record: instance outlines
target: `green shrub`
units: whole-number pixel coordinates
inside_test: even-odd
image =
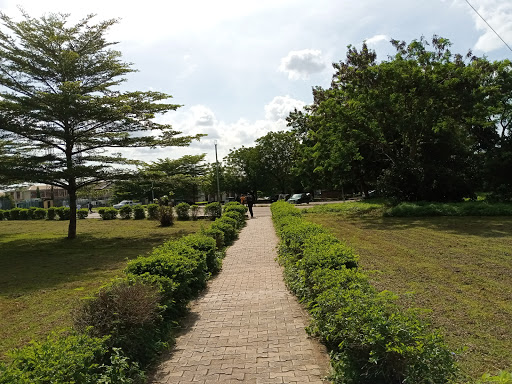
[[[29,209],[28,207],[27,217],[28,215],[27,219],[30,220],[34,220],[35,218],[35,212],[37,208],[38,207],[30,207]]]
[[[56,207],[49,207],[47,210],[47,219],[50,220],[55,220],[57,214]]]
[[[171,226],[174,224],[174,216],[173,209],[171,206],[165,205],[160,205],[158,210],[159,220],[162,227],[166,227]]]
[[[196,250],[191,247],[177,241],[170,241],[159,247],[155,248],[149,256],[139,257],[129,262],[125,272],[136,275],[151,274],[166,277],[176,283],[175,296],[176,305],[181,309],[185,308],[188,301],[194,297],[205,287],[208,276],[206,261],[206,257]]]
[[[236,227],[237,229],[241,229],[245,224],[245,214],[243,214],[238,211],[232,210],[228,210],[230,211],[226,211],[223,213],[223,217],[227,217],[235,220],[236,222]]]
[[[220,261],[217,256],[217,252],[216,241],[211,237],[199,234],[192,234],[181,238],[180,241],[198,251],[205,256],[207,268],[210,273],[217,273],[220,269]]]
[[[175,207],[177,214],[178,220],[189,220],[190,218],[189,212],[190,208],[190,206],[188,203],[184,202],[182,202]]]
[[[74,313],[74,327],[82,332],[86,332],[95,337],[110,336],[107,343],[112,347],[121,348],[127,357],[145,367],[163,346],[162,340],[163,338],[161,325],[162,321],[159,291],[158,287],[135,280],[129,279],[119,279],[113,281],[107,286],[101,288],[97,294],[90,298],[85,299],[81,306]]]
[[[84,383],[115,383],[142,384],[144,377],[136,364],[130,363],[116,350],[110,357],[105,338],[97,338],[82,334],[51,334],[44,342],[32,342],[24,348],[12,350],[9,354],[12,361],[7,365],[0,366],[0,384],[38,384],[57,383],[61,384]]]
[[[222,211],[222,207],[220,203],[218,202],[214,202],[207,204],[204,208],[204,212],[207,217],[212,221],[216,219],[221,217]]]
[[[37,220],[41,220],[46,218],[47,216],[47,210],[43,208],[36,208],[34,212],[33,213],[33,219]]]
[[[22,220],[29,220],[29,209],[20,209],[19,212],[19,219]]]
[[[191,216],[194,221],[198,219],[198,215],[199,207],[198,205],[191,205],[190,210],[191,208]]]
[[[476,382],[476,384],[511,384],[512,382],[512,372],[503,371],[499,371],[497,375],[492,375],[488,373],[484,374],[481,378],[481,379]]]
[[[10,210],[7,210],[3,211],[3,216],[5,220],[10,220]]]
[[[58,207],[56,208],[56,212],[58,216],[59,220],[69,220],[70,218],[70,209],[71,208],[62,206],[63,207]]]
[[[218,229],[222,231],[224,235],[224,244],[227,245],[231,245],[234,241],[236,238],[237,233],[236,232],[235,228],[232,224],[225,221],[220,220],[222,219],[217,219],[216,221],[211,224],[210,228],[214,229]]]
[[[223,211],[224,213],[232,211],[234,211],[238,212],[244,216],[248,210],[248,208],[240,203],[236,202],[230,202],[226,204],[225,205]]]
[[[119,213],[120,217],[125,220],[130,219],[133,211],[132,206],[128,205],[125,205],[120,208]]]
[[[224,240],[224,233],[221,229],[217,228],[213,228],[211,227],[207,229],[201,229],[201,234],[212,238],[215,240],[217,249],[219,250],[223,248],[225,243]]]
[[[80,219],[86,219],[88,216],[89,212],[87,208],[82,208],[77,210],[77,218]]]
[[[11,208],[13,209],[9,210],[9,220],[20,220],[20,214],[21,208]]]
[[[149,204],[147,207],[148,215],[148,219],[153,220],[158,220],[159,214],[158,215],[159,209],[159,205],[157,204]]]
[[[137,205],[133,207],[133,211],[134,219],[136,220],[140,220],[145,219],[146,216],[144,207],[141,205]]]
[[[3,221],[5,218],[4,210],[0,209],[0,221]]]
[[[119,211],[116,209],[112,207],[108,207],[106,208],[100,208],[98,211],[98,212],[100,216],[103,220],[112,220],[116,219]]]

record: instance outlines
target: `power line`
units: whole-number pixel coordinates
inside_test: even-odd
[[[499,38],[507,47],[511,52],[512,50],[512,49],[505,41],[484,18],[470,3],[468,0],[465,0],[466,2],[475,12],[489,27]]]

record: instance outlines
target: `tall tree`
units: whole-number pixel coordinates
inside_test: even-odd
[[[123,92],[114,89],[125,80],[124,75],[134,71],[129,63],[122,62],[120,52],[111,48],[115,43],[106,41],[105,34],[117,20],[109,20],[93,24],[91,14],[74,25],[69,25],[67,14],[53,14],[36,19],[24,13],[23,20],[17,22],[1,12],[0,52],[0,134],[5,134],[14,141],[23,144],[22,161],[9,171],[28,181],[45,183],[66,189],[70,198],[71,217],[68,232],[68,238],[76,238],[76,191],[97,181],[121,176],[125,172],[122,166],[133,162],[119,154],[112,153],[112,149],[131,147],[184,146],[200,136],[179,136],[180,132],[174,131],[171,126],[154,122],[155,115],[178,109],[179,105],[164,103],[170,96],[159,92]]]

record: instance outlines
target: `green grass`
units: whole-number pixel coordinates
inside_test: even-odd
[[[164,241],[198,231],[203,221],[177,221],[173,227],[159,227],[158,222],[146,220],[120,220],[108,221],[90,219],[78,221],[78,237],[73,240],[66,239],[68,222],[52,221],[0,221],[0,359],[5,358],[5,352],[11,348],[21,346],[33,339],[40,339],[51,331],[72,325],[70,312],[79,299],[91,293],[114,277],[120,275],[126,265],[126,261],[147,252]]]
[[[465,347],[459,358],[462,373],[468,378],[476,379],[486,372],[494,373],[501,369],[509,370],[512,366],[512,217],[459,217],[389,218],[340,214],[306,214],[307,219],[331,229],[335,235],[353,247],[360,256],[360,266],[369,273],[372,284],[381,290],[388,290],[401,294],[400,303],[403,307],[416,307],[428,309],[424,315],[443,332],[450,347],[454,350]]]

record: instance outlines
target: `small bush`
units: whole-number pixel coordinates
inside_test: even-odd
[[[153,220],[158,220],[159,216],[159,205],[157,204],[149,204],[147,207],[148,215],[148,219]]]
[[[228,202],[224,207],[224,213],[234,211],[239,212],[242,216],[246,216],[245,215],[248,210],[249,209],[245,206],[237,202]]]
[[[158,214],[160,223],[162,227],[166,227],[171,226],[174,224],[174,217],[173,208],[170,206],[164,205],[160,205],[162,206],[159,206]]]
[[[54,207],[49,207],[47,210],[47,219],[50,220],[55,220],[57,213],[56,208]]]
[[[133,211],[134,219],[136,220],[140,220],[145,219],[146,216],[144,208],[142,205],[137,205],[133,207]]]
[[[19,212],[19,220],[28,220],[29,218],[29,210],[27,209],[21,209],[17,212]]]
[[[82,208],[77,210],[77,218],[80,219],[86,219],[88,216],[89,212],[87,208]]]
[[[112,207],[107,207],[109,208],[100,208],[98,211],[98,212],[103,220],[112,220],[116,219],[119,211],[116,209]]]
[[[86,299],[78,310],[74,314],[74,323],[76,328],[82,332],[87,332],[92,336],[97,337],[110,336],[108,342],[111,347],[121,348],[129,358],[140,363],[144,366],[148,364],[163,345],[160,341],[162,339],[160,323],[162,322],[159,292],[157,287],[128,279],[115,280],[109,285],[100,289],[98,293],[93,297]]]
[[[190,216],[189,214],[190,206],[188,203],[184,202],[182,202],[176,206],[176,209],[178,220],[189,220]]]
[[[191,205],[191,208],[190,206],[192,220],[196,221],[198,218],[199,206],[197,205]]]
[[[193,234],[181,238],[180,241],[198,251],[205,256],[207,268],[210,273],[218,272],[220,268],[219,260],[217,258],[217,252],[216,241],[212,238],[208,236],[197,234]]]
[[[58,216],[59,220],[69,220],[70,218],[70,209],[69,207],[65,207],[61,206],[63,207],[58,207],[56,208],[56,212]]]
[[[216,219],[221,217],[222,211],[222,207],[220,203],[218,202],[214,202],[207,204],[204,208],[204,212],[207,217],[212,221]]]
[[[12,208],[9,212],[9,220],[20,220],[20,214],[21,208]]]
[[[232,210],[224,212],[223,217],[227,217],[235,220],[237,225],[236,226],[237,229],[241,229],[245,224],[245,215],[240,213],[240,212]]]
[[[15,349],[9,353],[12,360],[8,365],[0,366],[0,384],[33,384],[56,383],[114,383],[139,384],[143,383],[144,376],[135,363],[130,363],[116,350],[109,359],[109,353],[105,338],[97,338],[82,334],[73,334],[67,335],[54,333],[41,342],[34,342],[21,349]]]
[[[33,213],[33,219],[37,220],[41,220],[46,218],[47,216],[47,210],[43,208],[36,208],[36,209]]]
[[[227,245],[231,245],[236,238],[236,231],[233,225],[225,221],[221,221],[220,218],[213,223],[212,224],[210,228],[214,229],[218,229],[222,231],[224,235],[224,244]]]
[[[27,216],[28,215],[27,219],[30,220],[34,220],[35,218],[35,212],[37,208],[38,207],[32,207],[28,208]]]
[[[213,227],[215,228],[210,227],[210,228],[201,230],[201,234],[212,238],[215,240],[217,249],[219,250],[223,248],[225,243],[224,240],[224,233],[221,229],[217,228]]]
[[[5,211],[0,209],[0,221],[3,221],[5,219],[5,215],[4,213]]]
[[[128,205],[125,205],[120,208],[119,213],[120,217],[125,220],[130,219],[133,211],[132,206]]]

